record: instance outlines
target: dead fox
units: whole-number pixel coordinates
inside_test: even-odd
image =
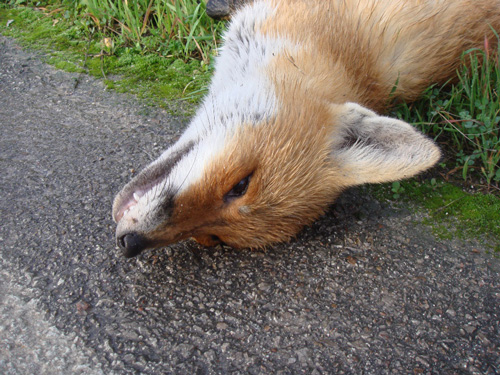
[[[208,246],[221,242],[237,248],[259,248],[291,238],[304,226],[316,220],[344,189],[355,185],[399,180],[413,176],[433,166],[440,158],[440,152],[435,143],[406,123],[376,114],[387,109],[390,95],[408,101],[415,99],[432,83],[443,83],[455,74],[463,51],[496,40],[493,29],[500,30],[500,0],[255,0],[240,9],[232,18],[207,96],[181,138],[126,185],[114,200],[113,217],[117,223],[116,238],[126,257],[135,256],[145,249],[164,246],[191,237]]]

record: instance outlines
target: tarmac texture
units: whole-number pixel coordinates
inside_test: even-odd
[[[132,97],[105,90],[100,81],[86,76],[58,71],[43,62],[43,56],[20,48],[11,40],[0,36],[0,180],[1,184],[0,269],[0,374],[405,374],[500,374],[500,260],[486,254],[486,248],[472,242],[438,240],[419,222],[420,214],[375,200],[364,187],[345,193],[326,215],[291,242],[260,252],[219,247],[204,250],[191,241],[144,253],[137,258],[126,260],[114,244],[114,224],[111,218],[111,200],[124,183],[177,138],[189,119],[175,118]]]

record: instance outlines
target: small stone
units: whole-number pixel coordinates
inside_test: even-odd
[[[188,344],[181,344],[177,346],[177,350],[180,355],[185,359],[189,358],[194,348],[192,345]]]
[[[491,343],[491,341],[481,332],[480,331],[477,335],[477,336],[481,341],[483,345],[490,345]]]
[[[250,1],[248,0],[209,0],[206,5],[206,12],[208,16],[217,20],[221,19],[225,19],[229,18],[232,12],[233,12],[245,3]]]
[[[307,348],[303,348],[303,349],[298,350],[297,349],[296,354],[299,360],[302,364],[306,363],[308,358],[309,358],[309,351]]]
[[[216,327],[218,328],[216,329],[222,330],[226,330],[228,326],[227,324],[223,322],[218,322],[220,323],[217,323]]]
[[[270,290],[270,285],[266,283],[259,283],[258,285],[258,289],[262,291],[267,292]]]
[[[209,17],[216,19],[221,19],[229,16],[230,10],[228,0],[209,0],[206,5],[206,12]]]
[[[210,350],[204,353],[204,357],[211,362],[213,362],[214,361],[216,357],[215,358],[215,354],[213,350]]]
[[[468,325],[464,327],[465,332],[469,333],[467,334],[472,334],[476,329],[476,327],[472,325]]]
[[[350,265],[355,265],[357,262],[356,258],[351,256],[347,256],[347,258],[346,258],[348,263],[352,264]]]
[[[77,308],[77,312],[80,314],[87,312],[90,308],[90,304],[83,300],[78,302],[77,302],[76,306]]]
[[[421,364],[426,367],[430,367],[429,363],[423,358],[421,357],[417,357],[416,360]]]

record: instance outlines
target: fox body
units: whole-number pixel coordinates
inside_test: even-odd
[[[344,189],[354,185],[398,180],[412,176],[433,166],[440,159],[440,151],[432,141],[404,122],[376,114],[387,110],[390,96],[407,101],[415,99],[432,83],[444,82],[454,76],[464,50],[484,45],[485,37],[495,41],[493,29],[500,30],[500,0],[256,0],[241,8],[232,18],[207,96],[189,126],[179,140],[127,184],[115,198],[112,215],[117,223],[116,237],[126,256],[133,256],[148,248],[159,247],[192,237],[205,246],[223,242],[234,247],[258,248],[289,239],[303,227],[317,219]]]

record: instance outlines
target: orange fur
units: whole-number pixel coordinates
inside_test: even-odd
[[[340,0],[311,1],[297,0],[271,0],[279,8],[273,17],[268,20],[262,31],[270,35],[284,35],[301,46],[300,50],[277,58],[276,67],[271,67],[277,80],[283,85],[282,96],[291,99],[291,92],[304,93],[334,103],[355,102],[377,111],[385,111],[390,103],[389,96],[393,88],[398,86],[394,95],[406,101],[415,100],[431,83],[443,83],[454,77],[463,52],[470,49],[483,47],[485,38],[492,41],[496,40],[493,29],[500,30],[500,0],[417,0],[391,1],[369,0],[350,1]]]
[[[454,10],[466,15],[461,23],[456,23],[456,14],[449,14],[446,2],[438,9],[424,1],[391,1],[384,7],[375,7],[376,0],[359,2],[337,1],[312,2],[287,0],[286,11],[280,12],[282,1],[274,1],[278,7],[276,15],[267,22],[262,31],[275,36],[284,35],[300,45],[303,49],[278,56],[269,68],[284,108],[273,124],[254,129],[249,126],[230,142],[219,160],[215,160],[213,168],[208,170],[203,182],[210,181],[214,178],[234,181],[226,185],[226,191],[248,172],[239,173],[241,166],[256,161],[234,159],[232,155],[261,155],[254,177],[262,187],[255,186],[239,204],[251,206],[252,215],[241,214],[233,207],[228,211],[199,210],[215,224],[204,227],[207,235],[213,233],[226,243],[236,247],[261,247],[267,244],[290,239],[305,225],[310,224],[319,217],[344,188],[353,184],[339,169],[332,168],[332,163],[327,157],[331,146],[324,125],[336,123],[328,120],[332,110],[322,103],[356,102],[379,111],[388,109],[391,90],[398,83],[395,95],[405,100],[415,99],[433,82],[443,82],[453,77],[463,51],[480,46],[485,37],[494,38],[490,23],[500,26],[500,6],[498,2],[476,0],[456,1]],[[203,183],[185,194],[213,205],[215,194]],[[194,234],[203,245],[214,243]],[[225,165],[226,176],[220,176],[218,170],[221,165]],[[294,163],[290,168],[283,166],[287,163]],[[486,14],[491,15],[490,19],[483,19]],[[288,126],[297,122],[302,126]],[[421,46],[417,41],[426,41]],[[275,196],[287,197],[278,200]],[[330,17],[335,14],[333,23]]]
[[[255,22],[256,32],[271,40],[284,40],[283,48],[263,68],[263,74],[268,77],[277,98],[277,113],[258,122],[239,124],[235,131],[227,135],[222,150],[206,162],[200,178],[176,196],[170,216],[149,232],[134,224],[135,214],[119,223],[118,238],[128,231],[142,231],[140,235],[148,238],[148,246],[162,246],[191,236],[206,246],[221,241],[236,247],[258,248],[293,237],[301,228],[317,219],[345,188],[358,184],[398,180],[414,175],[432,166],[441,155],[434,143],[400,121],[379,116],[362,106],[378,111],[385,111],[391,104],[390,99],[413,100],[433,82],[442,83],[453,78],[464,50],[483,46],[486,37],[491,43],[495,39],[492,28],[500,30],[500,0],[267,0],[274,12],[261,23]],[[251,178],[246,194],[229,203],[223,198],[237,183],[250,174]],[[115,218],[127,199],[119,196],[115,202]]]

